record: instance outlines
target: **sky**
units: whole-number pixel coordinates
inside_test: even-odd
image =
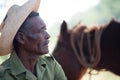
[[[42,0],[41,3],[40,9],[39,10],[41,15],[50,27],[53,23],[58,22],[62,22],[64,20],[69,21],[71,19],[72,15],[73,15],[78,12],[82,12],[85,11],[90,8],[98,4],[99,2],[99,0]]]
[[[88,10],[88,9],[93,7],[97,5],[98,3],[99,5],[100,0],[41,0],[41,3],[39,9],[40,15],[43,19],[48,27],[52,26],[55,22],[62,22],[64,20],[69,21],[71,19],[72,15],[73,15],[78,12],[82,12]],[[4,1],[8,1],[7,2],[5,5],[7,6],[0,7],[0,11],[1,15],[0,22],[0,24],[3,19],[8,9],[11,5],[16,4],[21,5],[27,1],[28,0],[0,0],[0,4],[2,3],[3,5]]]

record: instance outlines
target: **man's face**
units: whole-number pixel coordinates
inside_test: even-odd
[[[50,36],[49,35],[46,31],[46,26],[42,19],[38,16],[36,16],[31,18],[30,19],[30,24],[32,25],[29,29],[27,33],[28,34],[25,34],[26,37],[24,47],[27,52],[32,53],[39,55],[41,55],[45,54],[49,52],[48,47],[49,40],[48,40]]]

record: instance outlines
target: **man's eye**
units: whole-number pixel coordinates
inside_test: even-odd
[[[41,30],[40,33],[42,33],[46,30]]]

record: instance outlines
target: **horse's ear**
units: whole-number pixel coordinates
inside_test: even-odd
[[[61,25],[61,29],[60,33],[61,35],[65,35],[67,32],[67,25],[66,21],[63,21]]]

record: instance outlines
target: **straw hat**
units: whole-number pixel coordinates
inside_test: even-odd
[[[0,55],[5,55],[11,53],[13,49],[13,40],[16,34],[16,33],[22,24],[29,14],[33,11],[37,11],[39,7],[40,1],[41,0],[28,0],[26,3],[21,6],[15,5],[14,5],[11,7],[10,8],[7,13],[6,16],[7,16],[5,20],[5,21],[2,22],[0,26]]]

